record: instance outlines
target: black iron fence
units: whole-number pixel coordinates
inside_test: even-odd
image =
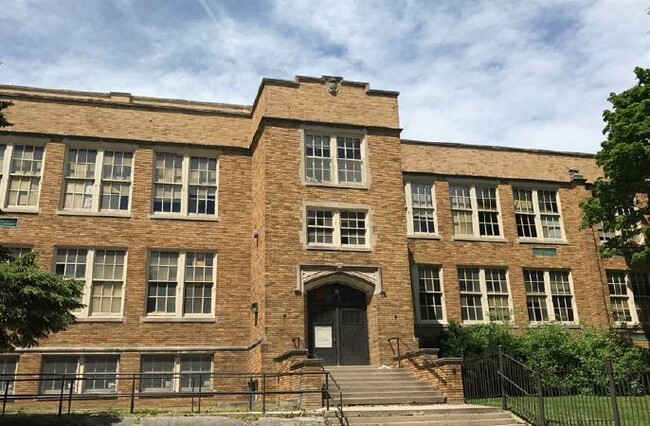
[[[534,425],[544,426],[559,425],[618,425],[650,425],[650,370],[625,372],[614,372],[610,359],[598,367],[599,375],[577,374],[577,370],[557,370],[546,372],[531,368],[504,353],[499,353],[469,358],[465,358],[463,364],[463,377],[464,393],[466,402],[500,406],[505,410],[509,410]]]
[[[310,371],[305,372],[257,373],[244,372],[236,373],[184,373],[108,374],[64,375],[51,374],[35,375],[0,375],[0,389],[2,401],[2,416],[6,413],[8,407],[15,403],[37,408],[41,404],[54,407],[58,415],[72,412],[74,408],[93,408],[93,402],[111,406],[128,406],[129,413],[134,413],[137,405],[149,408],[152,401],[174,399],[182,406],[189,406],[192,412],[200,413],[205,404],[219,405],[228,404],[248,406],[248,411],[258,410],[264,413],[270,408],[284,407],[306,397],[312,397],[312,404],[319,399],[321,407],[329,409],[331,404],[336,407],[338,418],[343,419],[343,395],[339,386],[328,371]]]

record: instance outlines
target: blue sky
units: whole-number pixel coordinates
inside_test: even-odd
[[[453,0],[391,1],[313,0],[1,0],[0,84],[105,92],[118,91],[139,95],[244,104],[251,104],[262,77],[291,79],[296,75],[338,75],[350,80],[369,82],[373,88],[400,91],[400,112],[403,137],[413,139],[589,152],[597,152],[602,138],[602,111],[608,107],[607,95],[634,85],[633,66],[650,67],[650,20],[643,0]]]

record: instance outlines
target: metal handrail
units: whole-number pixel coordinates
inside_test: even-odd
[[[334,383],[339,393],[339,410],[342,416],[342,393],[340,387],[328,372],[314,371],[305,372],[260,372],[194,373],[190,372],[180,373],[127,374],[121,373],[63,375],[59,374],[42,374],[38,375],[28,374],[2,375],[0,380],[4,380],[4,388],[0,390],[3,402],[2,415],[5,415],[7,402],[22,400],[58,401],[58,416],[64,412],[64,401],[67,401],[67,413],[71,411],[72,402],[78,400],[93,400],[130,398],[130,413],[135,412],[135,398],[192,398],[191,412],[195,412],[195,398],[198,402],[197,407],[201,413],[202,398],[211,396],[248,395],[251,403],[253,396],[262,395],[262,413],[267,411],[266,395],[294,395],[323,394],[323,389],[303,389],[295,390],[267,389],[267,379],[298,376],[324,376],[324,381]],[[241,390],[214,389],[219,383],[219,379],[240,379],[244,380],[261,379],[262,388],[253,390],[249,385]],[[113,390],[88,391],[83,384],[95,380],[114,380]],[[146,390],[143,386],[143,379],[165,380],[171,382],[162,390]],[[16,383],[31,382],[37,383],[38,388],[36,392],[26,393],[16,393]],[[122,382],[130,383],[130,392],[119,392],[127,387]],[[181,379],[189,379],[189,386],[182,386]],[[209,389],[205,389],[203,384],[208,379],[211,383]],[[47,390],[42,387],[45,382],[51,385]]]
[[[326,410],[329,411],[330,407],[331,392],[330,389],[330,383],[334,384],[338,393],[338,404],[336,405],[337,413],[337,417],[339,420],[340,424],[344,425],[343,400],[343,393],[341,387],[331,374],[330,372],[326,371],[324,367],[321,364],[321,368],[325,375],[325,382],[324,386],[326,405]]]
[[[401,351],[401,346],[405,346],[408,351],[404,353],[413,352],[413,351],[408,344],[403,341],[401,337],[392,337],[387,339],[394,356],[398,358],[398,367],[402,368],[401,359],[402,354]],[[396,341],[396,347],[393,346],[393,341]]]

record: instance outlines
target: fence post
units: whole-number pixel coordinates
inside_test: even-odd
[[[190,376],[190,386],[192,395],[191,396],[191,413],[194,413],[194,397],[195,399],[194,392],[194,377],[192,376]],[[182,384],[182,381],[181,382]]]
[[[617,401],[616,386],[611,358],[607,358],[606,365],[609,381],[610,394],[612,414],[614,426],[621,426],[620,417]]]
[[[202,382],[203,384],[202,374],[199,374],[199,385],[198,404],[198,412],[200,415],[201,411],[201,407],[202,391]]]
[[[61,416],[62,414],[63,399],[65,383],[65,376],[62,376],[61,381],[60,392],[59,407],[58,412],[58,416]]]
[[[266,373],[262,373],[262,379],[263,383],[262,388],[263,386],[262,393],[262,412],[265,413],[266,411]]]
[[[543,426],[546,424],[545,413],[544,399],[544,395],[541,374],[539,367],[536,367],[534,371],[536,381],[536,385],[538,389],[538,420],[540,425]]]
[[[68,396],[68,404],[67,413],[69,416],[71,409],[71,404],[73,391],[75,379],[74,377],[70,379],[70,388]]]
[[[130,400],[130,414],[133,414],[134,412],[134,406],[135,386],[135,381],[136,375],[134,374],[132,374],[132,382]]]
[[[502,347],[499,345],[498,352],[498,357],[499,369],[498,374],[500,386],[501,396],[501,400],[502,410],[507,410],[507,400],[505,391],[504,376],[504,363]]]
[[[6,382],[5,380],[5,385],[3,401],[2,415],[4,416],[7,402],[9,387],[9,383],[11,383],[7,380]]]

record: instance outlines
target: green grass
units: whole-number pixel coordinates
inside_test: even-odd
[[[544,409],[547,425],[612,425],[611,402],[609,397],[601,396],[561,396],[557,397],[544,397]],[[618,397],[617,402],[622,425],[650,425],[650,396],[642,396],[638,397]],[[538,399],[534,397],[516,397],[508,399],[508,408],[516,414],[532,422],[538,411]],[[501,406],[501,398],[489,398],[467,401],[474,404]]]

